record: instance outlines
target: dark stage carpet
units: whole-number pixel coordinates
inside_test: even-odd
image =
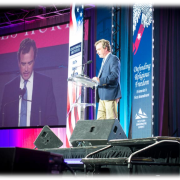
[[[103,174],[124,175],[144,175],[148,174],[155,175],[165,175],[163,174],[180,175],[180,138],[170,137],[151,137],[153,138],[131,139],[118,139],[109,141],[108,145],[90,146],[85,146],[66,148],[59,148],[45,149],[42,151],[47,151],[56,154],[62,155],[65,161],[76,174],[82,174],[86,175],[88,174],[99,175]]]

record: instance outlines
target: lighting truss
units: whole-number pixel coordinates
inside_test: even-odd
[[[120,11],[121,11],[120,7],[116,6],[113,6],[112,9],[112,27],[111,40],[111,44],[112,54],[116,55],[120,60],[120,24],[121,26]]]
[[[0,27],[5,27],[14,24],[23,23],[21,22],[26,22],[34,20],[45,19],[54,16],[60,16],[65,14],[70,13],[70,1],[51,1],[49,2],[45,2],[37,4],[30,5],[22,8],[10,10],[6,12],[0,13]],[[86,1],[84,2],[85,6],[84,6],[86,10],[95,7],[95,1]]]

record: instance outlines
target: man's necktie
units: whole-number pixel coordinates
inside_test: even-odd
[[[21,106],[20,121],[20,126],[26,126],[27,124],[27,100],[26,102],[27,98],[27,88],[26,87],[27,81],[28,80],[24,81],[24,89],[26,90],[24,96],[22,97]]]
[[[105,63],[105,59],[104,58],[101,64],[101,66],[98,76],[98,79],[100,75],[104,64]]]

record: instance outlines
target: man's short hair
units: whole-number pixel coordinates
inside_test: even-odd
[[[25,38],[27,39],[22,40],[20,44],[19,51],[18,49],[17,56],[19,62],[20,60],[20,55],[22,51],[22,54],[25,54],[29,52],[31,47],[33,48],[34,52],[34,61],[37,55],[37,49],[36,44],[34,40],[29,38]]]
[[[110,53],[111,52],[111,48],[110,43],[108,40],[102,39],[100,40],[96,42],[95,42],[94,46],[96,47],[99,43],[102,43],[103,50],[104,49],[107,47],[107,49]]]

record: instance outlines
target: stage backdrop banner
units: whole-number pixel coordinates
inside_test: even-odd
[[[83,42],[83,25],[84,9],[83,5],[81,6],[76,6],[74,3],[71,7],[70,12],[70,18],[69,39],[69,52],[68,73],[68,78],[76,75],[81,74],[82,70]],[[71,146],[69,139],[70,139],[72,133],[76,123],[80,118],[80,107],[73,106],[77,103],[81,103],[81,87],[77,87],[76,85],[71,82],[68,82],[67,106],[67,107],[67,112],[66,133],[66,146],[69,147]]]
[[[152,81],[152,45],[153,47],[152,40],[152,16],[153,12],[152,5],[148,4],[144,5],[140,4],[135,4],[133,7],[133,84],[132,89],[133,87],[132,108],[132,138],[141,138],[152,137]]]

